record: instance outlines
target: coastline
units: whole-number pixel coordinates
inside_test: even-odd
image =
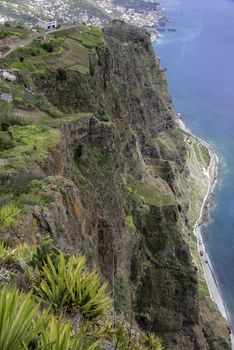
[[[230,329],[230,333],[232,349],[234,350],[234,334],[229,317],[228,311],[223,300],[215,274],[211,262],[207,253],[205,247],[202,237],[201,231],[201,227],[208,219],[208,213],[210,200],[217,182],[217,178],[219,159],[213,147],[208,143],[199,137],[195,136],[186,126],[179,116],[181,114],[176,114],[176,120],[180,128],[187,133],[197,140],[204,146],[208,149],[209,154],[210,158],[210,163],[206,173],[208,180],[208,186],[207,191],[203,200],[202,205],[200,210],[200,214],[193,228],[193,232],[197,239],[197,249],[200,260],[203,270],[209,292],[211,299],[216,305],[221,314],[227,321]]]

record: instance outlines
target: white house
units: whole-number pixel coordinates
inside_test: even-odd
[[[5,23],[5,18],[0,16],[0,25],[4,25]]]
[[[7,72],[8,71],[4,71],[2,74],[2,78],[5,80],[7,80],[11,82],[14,82],[16,80],[16,76]]]
[[[36,24],[40,27],[46,30],[50,29],[57,28],[58,25],[57,20],[45,21],[40,19],[38,23]]]

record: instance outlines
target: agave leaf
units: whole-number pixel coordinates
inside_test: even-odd
[[[32,293],[25,295],[21,293],[15,288],[9,291],[5,285],[0,292],[0,350],[9,350],[16,349],[18,350],[25,349],[28,344],[45,326],[47,315],[45,311],[39,318],[38,316],[39,304],[35,304],[35,299],[32,295]]]

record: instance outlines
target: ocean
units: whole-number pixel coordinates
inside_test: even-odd
[[[157,54],[161,59],[161,66],[167,69],[168,84],[176,111],[182,114],[183,120],[193,133],[201,137],[214,146],[219,157],[219,165],[218,182],[216,186],[210,207],[210,221],[202,227],[202,237],[216,276],[223,299],[226,307],[234,330],[234,0],[198,0],[194,1],[182,0],[161,0],[160,2],[170,20],[166,27],[177,30],[163,33],[165,37],[155,41],[154,46]]]

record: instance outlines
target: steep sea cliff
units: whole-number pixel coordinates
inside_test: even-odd
[[[171,19],[170,27],[175,28],[176,32],[167,34],[163,40],[156,45],[157,52],[161,58],[162,65],[167,68],[169,86],[176,109],[183,114],[183,120],[192,130],[196,134],[208,141],[214,146],[219,157],[219,166],[218,181],[212,199],[210,207],[210,219],[207,225],[202,226],[202,232],[204,243],[221,291],[233,328],[234,308],[233,290],[234,286],[233,271],[233,195],[233,152],[234,148],[233,139],[233,91],[232,87],[234,78],[233,63],[233,35],[232,26],[234,14],[233,1],[199,1],[191,3],[181,0],[172,1],[168,0],[163,0],[161,5],[165,7],[167,16]],[[216,68],[221,63],[220,69]]]
[[[120,21],[114,21],[104,28],[102,38],[92,46],[86,37],[77,44],[75,29],[52,36],[50,44],[61,45],[56,55],[44,54],[36,60],[29,48],[20,49],[2,63],[6,68],[18,66],[18,81],[14,91],[15,100],[12,108],[5,113],[2,123],[9,123],[7,131],[2,128],[2,139],[0,184],[2,204],[7,207],[13,203],[19,208],[18,215],[7,228],[1,226],[1,238],[17,244],[24,241],[37,245],[47,233],[52,238],[56,247],[69,253],[82,253],[86,255],[90,266],[98,267],[103,277],[111,282],[116,313],[124,314],[137,331],[152,332],[162,337],[166,349],[230,349],[227,325],[210,301],[197,255],[196,241],[192,234],[193,226],[198,217],[207,186],[204,175],[210,160],[206,147],[178,127],[167,86],[165,74],[154,54],[149,35],[143,30],[127,25]],[[17,63],[23,55],[25,60],[21,66]],[[92,29],[92,40],[98,34]]]

